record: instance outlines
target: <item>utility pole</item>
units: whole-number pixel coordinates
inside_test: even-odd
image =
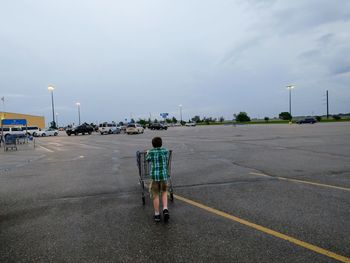
[[[327,108],[327,120],[329,117],[329,103],[328,90],[326,92]]]

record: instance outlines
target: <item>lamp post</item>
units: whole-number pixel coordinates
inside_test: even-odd
[[[53,85],[49,85],[48,88],[48,89],[51,93],[52,106],[52,110],[53,120],[51,126],[52,128],[56,128],[55,118],[54,107],[54,100],[53,95],[54,87]]]
[[[179,105],[180,113],[180,123],[182,126],[182,104]]]
[[[79,123],[78,121],[79,125],[81,124],[80,117],[80,102],[77,102],[76,104],[78,108],[78,115]]]
[[[291,96],[291,92],[293,88],[294,90],[295,86],[293,85],[288,85],[287,88],[289,91],[289,112],[292,117],[292,109]]]

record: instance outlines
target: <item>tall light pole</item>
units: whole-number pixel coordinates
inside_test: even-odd
[[[80,117],[80,102],[77,102],[76,104],[78,108],[78,112],[79,126],[81,124]]]
[[[293,88],[294,90],[295,86],[293,85],[288,85],[287,88],[289,91],[289,112],[292,117],[292,107],[291,96],[291,92]]]
[[[53,120],[51,126],[52,128],[56,128],[55,118],[54,107],[54,100],[53,95],[54,87],[53,85],[49,85],[48,88],[48,89],[51,93],[52,106],[52,110]]]
[[[329,119],[329,102],[328,89],[326,92],[326,96],[327,110],[327,119]]]
[[[180,123],[182,126],[182,104],[179,105],[180,113]]]

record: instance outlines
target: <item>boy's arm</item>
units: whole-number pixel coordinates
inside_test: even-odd
[[[150,152],[148,149],[146,152],[146,160],[149,161],[151,160]]]

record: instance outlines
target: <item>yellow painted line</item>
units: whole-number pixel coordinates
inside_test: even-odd
[[[307,184],[324,187],[337,189],[341,190],[350,191],[350,188],[342,187],[331,185],[319,183],[308,181],[295,179],[283,177],[275,177],[260,173],[250,172],[250,174],[255,175],[267,177],[274,178],[281,180],[294,182]]]
[[[51,150],[43,146],[40,145],[38,146],[49,152],[53,153],[54,151]]]
[[[267,177],[271,177],[271,176],[264,174],[260,173],[250,172],[250,174],[255,175]]]
[[[345,257],[319,247],[278,232],[262,226],[245,220],[218,210],[199,203],[175,194],[174,193],[174,198],[181,201],[209,212],[222,217],[239,223],[254,229],[281,239],[285,240],[294,244],[312,251],[326,256],[337,260],[341,262],[350,263],[350,258]]]

